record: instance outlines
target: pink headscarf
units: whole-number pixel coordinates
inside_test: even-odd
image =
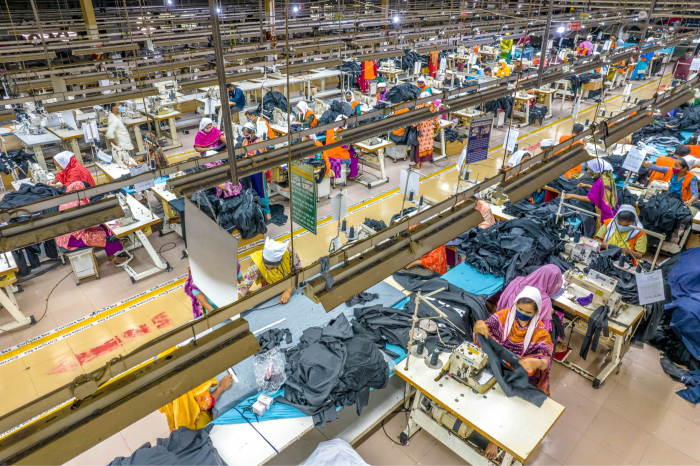
[[[499,299],[497,309],[500,310],[512,308],[516,300],[516,298],[527,285],[538,289],[542,299],[542,305],[540,311],[540,319],[549,332],[551,331],[552,303],[550,297],[558,292],[564,283],[560,269],[555,265],[549,264],[544,266],[527,276],[515,278],[505,289]]]

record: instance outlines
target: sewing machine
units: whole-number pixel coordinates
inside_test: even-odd
[[[644,199],[647,200],[653,196],[661,192],[669,190],[669,183],[661,180],[653,180],[649,185],[646,190],[644,195]]]
[[[330,105],[325,103],[324,102],[324,101],[320,99],[316,99],[313,104],[313,110],[315,115],[320,118],[320,117],[326,110],[330,109]],[[286,125],[286,122],[283,124]]]
[[[48,176],[46,171],[37,163],[30,163],[29,168],[30,173],[33,184],[40,183],[47,184],[48,180]]]
[[[456,52],[456,58],[462,60],[466,60],[468,57],[468,50],[465,46],[461,45],[457,47]]]
[[[112,162],[117,164],[120,168],[127,168],[130,166],[134,166],[136,163],[131,156],[128,151],[124,150],[118,146],[113,145],[112,152]]]
[[[272,118],[272,123],[275,125],[286,127],[287,126],[287,122],[289,117],[287,113],[275,107],[273,111]]]
[[[393,72],[400,71],[400,69],[397,69],[396,65],[394,61],[395,60],[387,60],[383,62],[382,62],[380,66],[379,72]]]
[[[614,279],[596,271],[590,270],[587,275],[583,272],[570,269],[565,275],[565,280],[578,287],[584,290],[581,297],[575,292],[577,298],[585,297],[592,293],[593,297],[593,301],[589,306],[593,309],[606,305],[610,308],[610,316],[616,316],[622,308],[622,303],[620,294],[615,291],[618,281]]]
[[[122,112],[122,116],[128,118],[134,119],[140,117],[141,115],[137,108],[136,102],[133,100],[126,100],[123,105],[124,109]]]
[[[491,187],[487,189],[483,192],[484,199],[489,203],[500,206],[509,200],[502,187],[497,185],[498,186]]]
[[[443,83],[441,81],[434,79],[433,78],[429,76],[425,76],[425,79],[426,85],[433,89],[435,91],[442,88],[443,87]]]
[[[588,266],[591,262],[600,251],[600,243],[594,240],[584,237],[582,237],[579,243],[568,242],[565,246],[564,254],[568,256],[570,261],[575,262],[582,263]]]
[[[121,227],[129,225],[137,222],[138,221],[135,217],[129,205],[125,196],[120,192],[118,196],[119,201],[125,215],[121,219]]]
[[[99,126],[106,126],[108,123],[108,114],[104,107],[100,105],[94,105],[93,109],[96,115],[96,120]]]
[[[23,111],[17,111],[18,123],[25,127],[27,133],[33,135],[43,134],[47,132],[41,123],[45,115],[45,112],[43,108],[38,108],[34,102],[24,102],[23,107]]]
[[[495,384],[496,380],[488,364],[488,355],[480,348],[472,343],[465,341],[451,354],[449,361],[449,376],[453,379],[468,386],[480,394],[485,392]]]
[[[159,91],[159,97],[163,100],[167,100],[176,101],[177,97],[178,87],[177,82],[173,80],[169,81],[164,81],[158,82],[154,84]]]
[[[153,115],[159,116],[168,114],[173,111],[172,107],[173,103],[171,102],[162,102],[159,96],[152,96],[146,98],[146,103],[145,107],[147,112]]]
[[[209,87],[206,93],[206,98],[214,100],[220,100],[220,90],[218,86],[213,86]]]

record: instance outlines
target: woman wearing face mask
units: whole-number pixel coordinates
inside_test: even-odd
[[[256,131],[256,135],[260,138],[263,138],[263,135],[267,135],[268,140],[276,137],[274,132],[271,127],[268,121],[263,117],[256,111],[251,109],[246,111],[245,114],[247,118],[248,123],[252,123],[255,127]]]
[[[529,383],[549,394],[549,379],[553,348],[551,338],[540,317],[543,308],[541,294],[537,288],[530,286],[525,286],[515,299],[513,305],[492,315],[485,321],[477,321],[474,326],[474,332],[487,338],[491,338],[504,347],[522,358],[518,363],[529,373]],[[489,443],[485,453],[486,458],[491,459],[495,458],[498,450],[495,444]]]
[[[633,206],[627,205],[622,205],[614,218],[606,220],[596,233],[596,239],[601,242],[601,249],[606,250],[611,245],[620,248],[624,254],[630,257],[636,266],[637,260],[641,259],[647,250],[647,238],[645,233],[630,227],[634,226],[642,229],[642,225]]]
[[[263,250],[255,252],[250,255],[251,262],[245,274],[238,287],[239,299],[244,298],[254,284],[260,284],[262,287],[279,282],[290,275],[292,268],[297,270],[302,268],[302,264],[295,250],[293,253],[291,249],[286,243],[279,243],[267,237]],[[285,304],[289,302],[294,286],[284,291],[283,292],[278,303]]]
[[[357,115],[361,115],[361,106],[359,102],[355,100],[353,92],[348,90],[345,94],[345,99],[346,103],[350,104],[353,109]]]
[[[226,138],[225,137],[218,128],[213,127],[213,121],[209,118],[202,118],[199,126],[199,130],[195,137],[194,148],[196,152],[203,153],[210,149],[226,142]]]
[[[386,83],[382,82],[378,84],[378,92],[376,97],[377,99],[377,103],[381,103],[386,102],[386,96],[388,93],[388,91]]]
[[[270,211],[268,193],[268,176],[270,175],[269,171],[262,173],[257,173],[244,178],[250,181],[251,186],[257,193],[261,201],[265,213],[268,220],[270,219]],[[262,142],[262,139],[257,138],[254,125],[251,123],[247,123],[242,127],[242,132],[244,139],[242,145],[244,147],[257,143]],[[266,151],[265,147],[247,152],[246,157],[256,155]]]
[[[674,166],[670,169],[674,173],[669,182],[670,184],[669,191],[678,195],[684,201],[684,205],[690,207],[698,198],[698,190],[697,179],[695,175],[689,171],[689,164],[684,158],[675,159]],[[645,162],[643,165],[655,172],[666,174],[669,168],[651,164],[650,162]]]
[[[317,126],[318,122],[312,110],[310,110],[306,102],[302,101],[299,101],[296,106],[297,112],[297,117],[299,121],[304,125],[308,127],[313,127]]]

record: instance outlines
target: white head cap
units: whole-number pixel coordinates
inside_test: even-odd
[[[387,83],[381,82],[379,84],[378,82],[378,87],[381,88],[385,88],[387,87],[386,84]]]
[[[420,76],[417,80],[417,82],[421,83],[425,83],[425,78],[421,76],[421,78]]]
[[[273,240],[268,237],[266,237],[264,248],[262,253],[264,261],[271,263],[278,263],[281,261],[284,254],[287,249],[287,243],[280,243]]]
[[[213,123],[212,119],[205,117],[203,118],[202,118],[200,122],[199,129],[200,131],[204,130],[205,127]]]

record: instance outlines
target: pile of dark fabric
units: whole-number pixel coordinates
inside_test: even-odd
[[[391,220],[390,221],[390,226],[391,226],[401,218],[417,210],[417,208],[413,207],[410,207],[403,209],[403,211],[392,216]]]
[[[116,457],[109,466],[139,466],[143,465],[160,466],[187,466],[195,464],[205,466],[221,466],[225,464],[215,448],[209,435],[213,425],[213,423],[202,429],[192,430],[185,427],[180,427],[175,431],[171,432],[168,438],[159,438],[152,447],[149,441],[141,446],[128,457]]]
[[[270,223],[280,226],[285,225],[287,221],[288,216],[284,214],[284,206],[280,204],[269,204],[271,214]]]
[[[545,212],[540,216],[514,219],[506,222],[499,222],[485,230],[476,231],[471,230],[459,237],[456,246],[461,255],[465,256],[464,261],[480,273],[493,275],[497,277],[504,277],[504,286],[518,276],[525,276],[543,265],[554,264],[564,270],[569,269],[569,264],[561,260],[558,256],[565,246],[559,238],[559,228],[555,221],[555,215]]]
[[[682,118],[679,118],[680,122],[679,130],[691,132],[696,133],[700,128],[700,107],[696,106],[692,106],[683,108]]]
[[[583,183],[588,185],[592,185],[595,181],[592,177],[583,177],[576,179],[570,179],[563,176],[559,177],[546,185],[560,192],[565,191],[570,194],[576,188],[579,183]]]
[[[595,90],[589,91],[588,95],[588,99],[596,101],[598,101],[601,99],[602,93],[602,89],[597,89],[599,90]]]
[[[333,101],[328,110],[325,110],[319,119],[319,126],[320,126],[335,122],[336,118],[342,113],[346,118],[356,114],[351,105],[346,102]],[[317,137],[325,136],[325,131],[317,133]],[[300,127],[299,131],[305,129],[300,125],[295,125]]]
[[[418,131],[416,127],[412,126],[407,126],[405,130],[404,134],[399,136],[395,135],[391,131],[389,134],[389,139],[396,145],[400,146],[415,145],[414,142],[417,141],[418,135]]]
[[[646,142],[653,138],[664,137],[674,138],[679,140],[681,138],[680,131],[680,127],[675,127],[677,124],[677,119],[668,117],[657,117],[655,121],[636,131],[632,135],[632,144],[635,145],[640,142]],[[675,126],[672,128],[668,128],[667,123]]]
[[[700,359],[696,358],[688,349],[685,345],[682,340],[670,326],[671,322],[671,316],[663,312],[658,326],[654,334],[647,341],[650,345],[662,352],[673,364],[685,367],[691,370],[696,370],[700,369]]]
[[[445,141],[447,142],[454,143],[455,141],[459,141],[460,143],[464,143],[463,138],[465,137],[459,133],[458,132],[448,128],[447,127],[444,131],[445,137]],[[440,139],[440,134],[436,135],[434,139],[437,141],[441,140]]]
[[[11,174],[11,170],[14,168],[19,168],[19,177],[20,179],[29,177],[28,168],[30,162],[36,162],[34,155],[28,153],[22,149],[10,149],[6,153],[0,152],[0,171],[4,172],[7,175]]]
[[[288,345],[292,343],[292,335],[290,329],[279,329],[273,328],[265,331],[258,336],[257,340],[261,348],[260,352],[267,351],[275,347],[279,347],[283,340]]]
[[[272,117],[274,108],[279,108],[283,112],[287,113],[287,107],[288,103],[286,97],[282,93],[275,91],[269,91],[264,96],[258,107],[257,111],[269,121],[272,121]]]
[[[581,82],[581,84],[585,84],[593,80],[601,79],[602,75],[600,73],[596,72],[591,72],[593,73],[584,73],[578,76]]]
[[[627,188],[623,188],[617,187],[618,205],[628,205],[635,206],[639,200],[639,196],[631,193]]]
[[[511,117],[513,106],[513,96],[505,96],[488,102],[484,103],[484,112],[489,113],[493,112],[495,114],[499,110],[503,110],[505,114],[505,120]]]
[[[386,223],[382,220],[376,220],[368,218],[365,218],[364,224],[375,231],[376,232],[380,231],[387,228],[387,227]]]
[[[342,61],[341,71],[343,76],[348,76],[350,77],[349,81],[352,88],[360,89],[357,83],[357,79],[361,72],[361,68],[360,63],[356,62],[348,62]]]
[[[414,71],[414,63],[418,62],[422,63],[421,68],[429,66],[430,57],[426,55],[420,55],[414,52],[409,49],[405,49],[404,52],[405,54],[402,58],[401,68],[405,71]]]
[[[617,179],[623,179],[626,175],[626,170],[622,170],[622,165],[627,155],[614,155],[612,154],[605,157],[605,161],[607,161],[613,168],[613,173]],[[642,165],[639,169],[637,176],[637,180],[642,180],[647,178],[650,173],[650,169],[643,166]]]
[[[390,89],[387,93],[385,100],[393,104],[397,104],[405,101],[409,101],[418,99],[421,93],[420,88],[410,83],[403,83],[395,86]]]
[[[574,96],[578,95],[581,85],[581,78],[576,75],[572,75],[565,78],[571,82],[571,90],[574,95]]]
[[[645,228],[668,236],[682,226],[687,227],[692,220],[692,215],[690,209],[685,206],[679,196],[674,193],[666,192],[662,192],[652,196],[649,200],[639,199],[638,205],[640,213],[639,218]]]
[[[221,199],[217,198],[215,187],[194,193],[190,201],[213,220],[218,222],[220,226],[230,232],[237,228],[243,239],[249,239],[267,232],[266,220],[261,201],[256,192],[251,188],[243,189],[239,195]]]
[[[22,183],[17,191],[10,192],[4,195],[0,202],[0,209],[10,209],[51,197],[62,195],[66,192],[65,187],[58,188],[39,183],[35,185],[27,183]],[[57,208],[51,211],[57,211]]]
[[[548,110],[547,106],[537,104],[529,109],[529,124],[532,125],[536,122],[541,126],[546,115]]]
[[[324,327],[312,327],[305,330],[298,345],[287,349],[286,356],[287,362],[285,370],[288,378],[284,386],[284,397],[277,397],[276,401],[298,409],[307,415],[313,416],[316,427],[323,427],[325,423],[337,419],[336,408],[356,404],[358,416],[367,404],[370,388],[381,389],[386,387],[390,373],[389,367],[382,353],[374,342],[358,335],[353,335],[353,330],[345,315],[342,314]]]
[[[326,167],[324,159],[311,158],[307,158],[304,162],[316,168],[321,168],[320,172],[315,176],[315,180],[316,184],[320,184],[325,177],[326,171]]]

